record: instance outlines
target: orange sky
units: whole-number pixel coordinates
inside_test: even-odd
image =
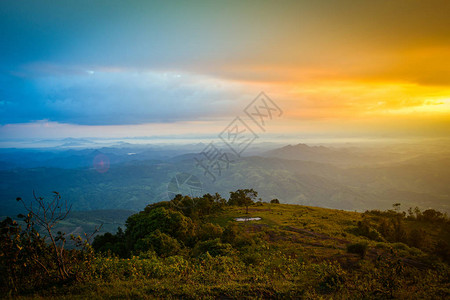
[[[6,75],[0,78],[6,91],[0,101],[0,137],[116,136],[120,134],[128,136],[177,135],[220,132],[261,91],[265,91],[284,111],[283,117],[272,124],[271,132],[296,134],[311,133],[350,136],[450,136],[450,0],[313,1],[247,1],[205,2],[201,1],[130,5],[121,4],[107,9],[98,3],[86,10],[75,3],[35,8],[12,3],[1,27],[5,29],[4,58],[1,62]],[[84,16],[85,24],[76,16]],[[23,41],[36,41],[29,45]]]

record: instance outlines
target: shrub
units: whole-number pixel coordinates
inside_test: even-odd
[[[216,225],[211,223],[205,223],[200,225],[197,231],[197,237],[201,240],[208,240],[212,239],[219,238],[221,237],[223,233],[223,229],[220,225]]]
[[[367,253],[368,245],[366,242],[358,242],[360,243],[349,244],[347,247],[347,251],[348,253],[352,253],[360,255],[361,259],[363,259]]]
[[[158,255],[163,256],[170,256],[175,255],[179,253],[181,249],[180,243],[177,240],[166,234],[161,232],[160,230],[156,230],[144,238],[137,241],[133,248],[139,252],[145,252],[149,250],[154,250]]]
[[[15,293],[42,287],[49,284],[62,283],[91,278],[93,251],[89,244],[91,236],[85,235],[86,239],[71,235],[70,238],[78,249],[65,249],[66,235],[62,231],[54,232],[55,225],[66,218],[70,211],[67,201],[62,201],[59,192],[54,192],[54,199],[48,202],[42,197],[38,197],[33,193],[34,199],[29,205],[20,198],[15,199],[21,202],[27,212],[26,216],[21,214],[17,216],[24,228],[16,221],[8,217],[0,222],[0,293]],[[38,230],[39,229],[46,234],[42,236]]]
[[[195,247],[193,251],[194,255],[198,256],[207,252],[213,257],[218,256],[223,256],[230,255],[233,253],[233,249],[231,245],[227,243],[221,243],[220,239],[216,237],[216,239],[198,242]]]
[[[414,229],[409,233],[408,238],[409,245],[420,249],[425,249],[431,244],[431,240],[427,234],[423,229]]]
[[[191,218],[185,216],[180,212],[169,209],[166,209],[162,207],[160,207],[147,211],[138,213],[129,217],[126,222],[126,227],[125,235],[129,249],[132,249],[134,244],[139,240],[144,238],[156,230],[166,234],[172,237],[180,240],[184,242],[194,235],[194,224]]]
[[[361,221],[358,222],[358,234],[366,237],[372,240],[377,241],[381,241],[383,240],[380,233],[375,229],[371,227],[368,221],[366,220]]]
[[[409,250],[409,247],[405,244],[400,242],[398,243],[393,243],[392,246],[394,249],[401,250]]]
[[[319,273],[322,278],[318,285],[320,291],[327,293],[334,292],[344,288],[346,279],[346,273],[341,267],[338,263],[325,263],[319,266]]]
[[[438,240],[437,244],[436,242],[435,253],[438,255],[445,261],[448,262],[450,262],[450,246],[447,241],[442,240]]]

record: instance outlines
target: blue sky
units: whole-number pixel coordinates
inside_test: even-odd
[[[191,2],[188,7],[147,1],[130,3],[109,1],[69,1],[60,2],[34,1],[25,2],[9,1],[1,5],[1,69],[1,107],[0,114],[2,124],[31,122],[40,120],[83,125],[104,125],[137,124],[157,122],[172,122],[202,118],[212,118],[229,108],[242,92],[239,85],[221,80],[199,70],[203,64],[213,64],[215,51],[224,52],[225,40],[208,30],[208,17],[202,17],[202,6]]]
[[[159,134],[202,134],[219,132],[263,90],[282,107],[286,114],[271,129],[273,133],[305,133],[356,135],[448,134],[450,105],[450,24],[448,16],[449,1],[399,1],[355,2],[350,0],[334,1],[36,1],[6,1],[0,4],[0,138],[25,137],[143,136]]]

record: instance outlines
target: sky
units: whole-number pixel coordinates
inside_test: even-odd
[[[3,0],[0,4],[0,140],[26,138],[177,136],[211,136],[219,134],[236,117],[246,118],[244,110],[263,91],[282,111],[282,115],[274,117],[262,132],[257,126],[253,130],[275,136],[291,135],[300,139],[305,136],[388,138],[417,137],[450,137],[450,0],[313,1],[15,1]]]

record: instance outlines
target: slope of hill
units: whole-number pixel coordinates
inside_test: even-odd
[[[108,234],[95,238],[94,247],[104,253],[95,257],[87,272],[89,280],[62,285],[57,289],[50,287],[27,292],[35,297],[80,298],[91,298],[100,295],[104,298],[305,298],[309,299],[326,298],[380,299],[389,298],[446,298],[450,287],[448,261],[450,252],[448,242],[450,235],[449,220],[435,213],[418,212],[407,217],[394,211],[382,212],[378,211],[359,213],[305,206],[259,203],[250,206],[248,216],[243,207],[227,205],[217,196],[212,203],[198,198],[191,206],[179,205],[192,199],[185,197],[180,200],[149,205],[144,211],[129,217],[125,231],[121,231],[114,235]],[[259,217],[258,221],[236,222],[236,217]],[[107,250],[112,251],[123,258],[107,254]]]

